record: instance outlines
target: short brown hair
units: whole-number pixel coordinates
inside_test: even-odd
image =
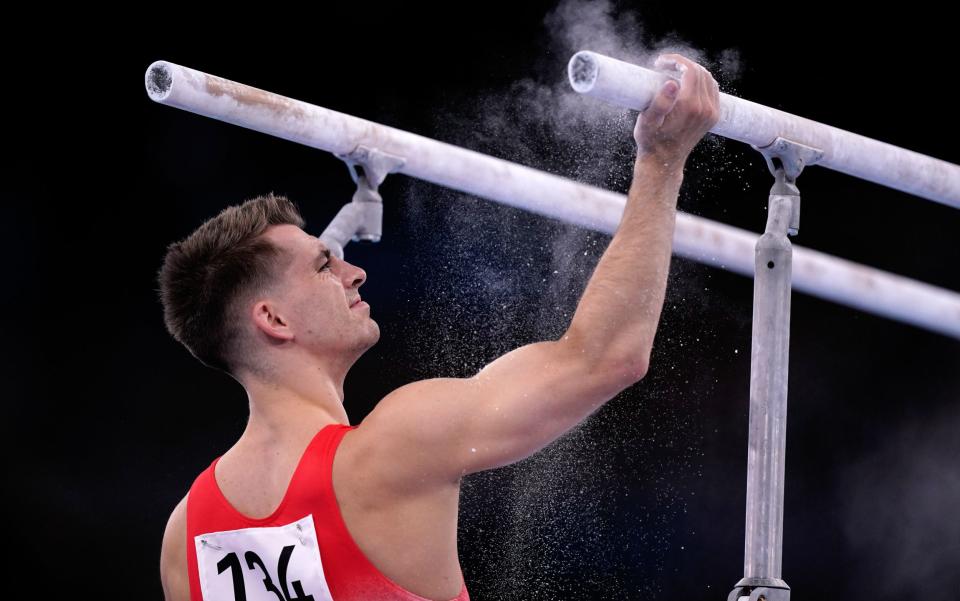
[[[261,235],[271,225],[291,224],[303,228],[305,223],[297,207],[288,199],[271,192],[226,209],[204,223],[185,239],[170,244],[158,273],[159,293],[167,331],[205,365],[234,375],[243,354],[237,352],[237,339],[242,331],[235,312],[236,302],[246,294],[267,287],[281,270],[283,251]]]

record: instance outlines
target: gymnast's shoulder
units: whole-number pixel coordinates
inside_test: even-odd
[[[187,569],[186,542],[186,518],[187,496],[184,496],[171,513],[164,532],[161,552],[160,563],[161,580],[166,601],[189,601],[189,583]]]

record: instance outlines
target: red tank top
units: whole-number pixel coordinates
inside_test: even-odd
[[[393,582],[372,565],[353,540],[343,521],[332,487],[332,463],[337,448],[345,433],[357,427],[331,423],[315,435],[302,455],[281,503],[269,517],[254,519],[243,515],[228,502],[216,482],[214,472],[219,457],[197,477],[190,490],[187,503],[187,548],[191,601],[428,601]],[[453,601],[470,601],[465,582],[460,593]]]

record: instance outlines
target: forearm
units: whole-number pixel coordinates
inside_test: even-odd
[[[662,308],[671,257],[677,198],[682,180],[682,162],[665,166],[663,160],[649,154],[638,157],[634,167],[634,176],[621,222],[611,242],[598,263],[582,296],[565,338],[577,346],[589,357],[619,362],[638,379],[645,371]]]

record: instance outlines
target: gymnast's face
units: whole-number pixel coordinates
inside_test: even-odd
[[[379,327],[370,316],[370,306],[365,302],[356,303],[360,298],[359,289],[367,278],[363,270],[334,256],[319,239],[308,234],[298,227],[286,224],[269,227],[264,236],[288,253],[291,258],[280,278],[280,285],[275,288],[279,315],[286,317],[285,323],[293,340],[313,354],[320,356],[360,355],[379,340]]]

